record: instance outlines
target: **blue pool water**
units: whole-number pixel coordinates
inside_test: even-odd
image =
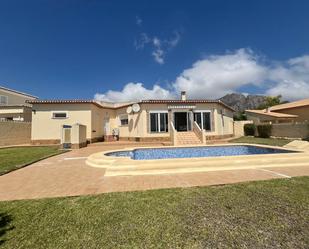
[[[209,157],[247,155],[266,154],[285,153],[295,152],[286,150],[261,147],[245,145],[234,145],[232,146],[194,147],[178,148],[155,148],[137,149],[130,151],[118,151],[104,154],[110,156],[125,157],[129,157],[135,160],[149,160],[158,159],[181,158],[186,158]]]

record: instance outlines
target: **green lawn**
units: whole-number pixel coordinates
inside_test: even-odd
[[[63,152],[56,147],[54,146],[52,147],[20,147],[4,148],[0,149],[0,175],[2,175],[32,163],[41,159],[52,155],[56,155]]]
[[[229,141],[229,142],[234,143],[246,143],[259,144],[263,144],[273,146],[283,146],[292,141],[294,140],[287,139],[269,138],[261,138],[255,137],[245,136],[243,137],[237,138]]]
[[[309,248],[309,177],[298,178],[264,181],[222,186],[178,189],[156,190],[151,191],[115,193],[92,196],[61,198],[22,201],[0,202],[1,218],[0,238],[3,248],[42,248],[46,249],[65,248],[176,248]]]

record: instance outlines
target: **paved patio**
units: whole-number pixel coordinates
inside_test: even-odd
[[[172,174],[137,176],[123,176],[105,177],[105,169],[90,167],[85,164],[86,157],[96,152],[140,146],[162,146],[162,144],[120,143],[105,143],[95,144],[91,146],[49,158],[8,174],[0,176],[0,200],[7,200],[30,199],[52,197],[69,196],[86,195],[110,192],[144,190],[151,189],[181,187],[202,186],[234,183],[239,182],[258,180],[265,180],[275,178],[289,178],[295,176],[309,175],[309,161],[308,166],[294,167],[284,167],[236,170],[216,171],[200,173]]]

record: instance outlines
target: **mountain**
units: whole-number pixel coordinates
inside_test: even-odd
[[[264,103],[265,103],[266,99],[267,96],[257,95],[248,95],[246,96],[242,94],[238,93],[232,93],[224,96],[219,99],[220,100],[226,104],[230,106],[236,110],[237,112],[241,112],[247,109],[255,109],[260,105]]]

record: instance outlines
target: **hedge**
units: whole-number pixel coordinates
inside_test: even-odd
[[[255,130],[256,128],[254,124],[245,124],[244,127],[244,132],[245,136],[254,136],[255,134]]]
[[[271,124],[259,124],[261,125],[257,125],[257,129],[258,137],[265,138],[269,138],[271,135],[271,131],[272,127]]]

